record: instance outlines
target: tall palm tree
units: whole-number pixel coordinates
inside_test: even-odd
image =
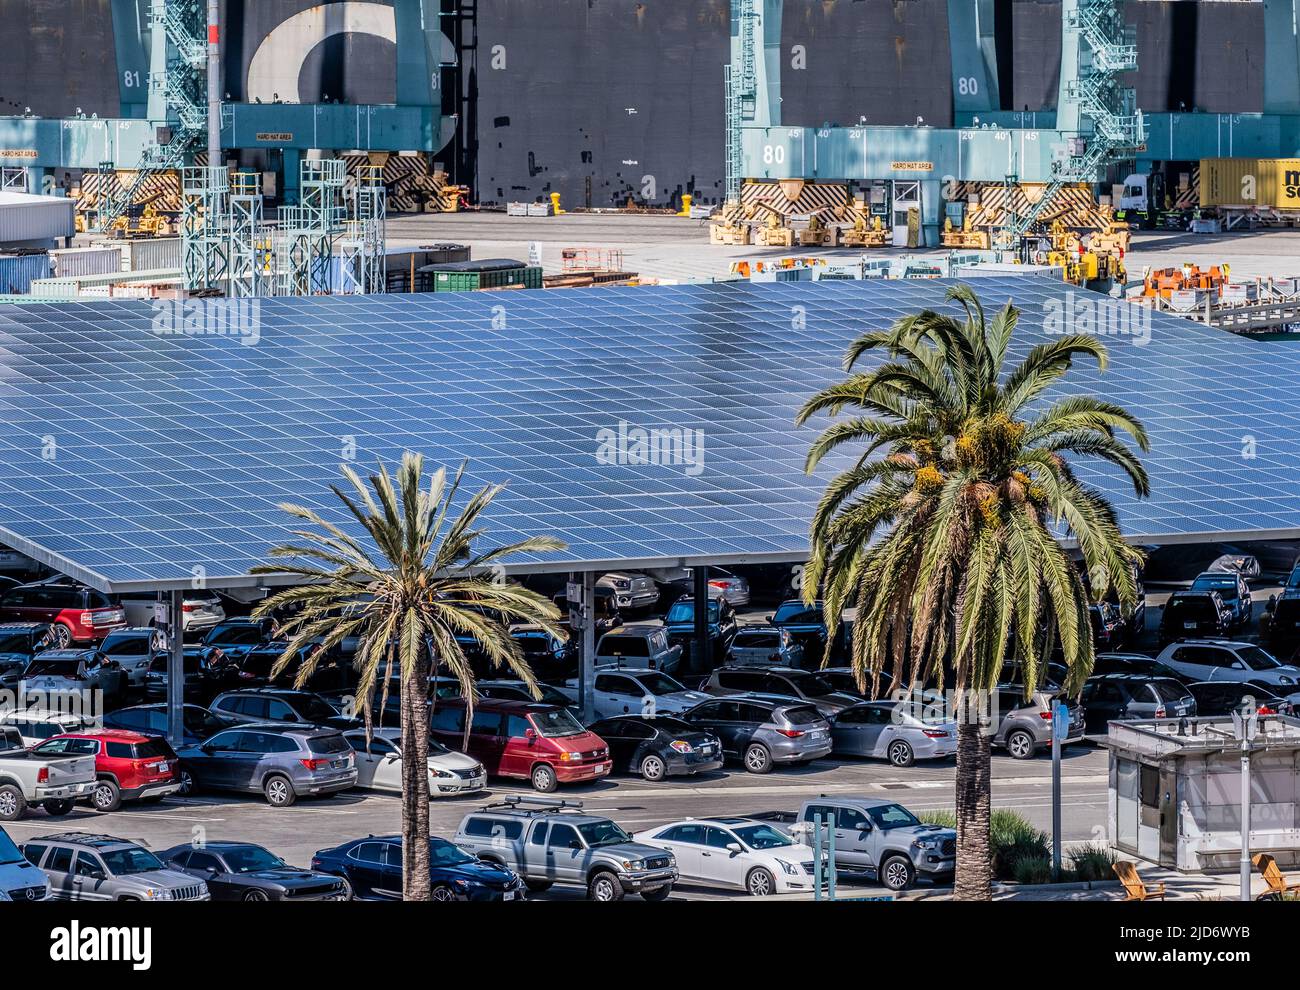
[[[995,693],[1005,658],[1020,662],[1026,693],[1035,690],[1042,668],[1058,639],[1069,673],[1067,690],[1077,690],[1093,666],[1089,592],[1099,600],[1113,588],[1125,609],[1135,604],[1137,551],[1123,542],[1115,511],[1102,494],[1078,481],[1066,457],[1097,457],[1126,473],[1140,497],[1150,493],[1146,471],[1119,431],[1146,451],[1149,440],[1140,422],[1119,406],[1085,395],[1038,402],[1081,356],[1107,367],[1107,350],[1094,336],[1068,335],[1033,347],[1022,362],[1006,371],[1008,349],[1020,313],[1008,302],[989,322],[974,291],[958,285],[946,294],[964,309],[964,320],[928,310],[898,320],[889,331],[865,333],[848,348],[845,379],[812,396],[797,415],[799,425],[820,413],[853,413],[829,426],[812,445],[806,462],[809,473],[830,453],[851,444],[860,458],[830,482],[811,523],[811,555],[803,587],[808,602],[823,594],[828,625],[837,625],[844,607],[857,607],[851,659],[860,683],[879,693],[882,674],[889,672],[889,691],[919,683],[950,684],[959,721],[956,784],[958,831],[956,896],[961,899],[990,899],[990,716],[977,714]],[[1056,536],[1077,540],[1087,572],[1087,587]],[[884,360],[867,371],[853,368],[869,352],[883,352]]]
[[[464,473],[464,465],[449,483],[445,468],[431,474],[426,489],[422,456],[407,452],[394,478],[382,463],[367,485],[348,465],[341,469],[354,491],[332,490],[369,538],[358,539],[309,508],[285,503],[281,508],[312,528],[291,531],[301,541],[271,549],[272,563],[253,568],[253,573],[289,574],[303,582],[266,598],[254,612],[260,616],[285,607],[295,610],[282,626],[288,642],[273,671],[279,675],[294,657],[302,657],[296,680],[302,687],[321,658],[346,637],[357,636],[358,695],[369,727],[376,679],[382,676],[381,713],[393,672],[400,671],[402,779],[403,895],[407,901],[431,898],[429,848],[429,685],[432,672],[445,670],[457,679],[471,712],[476,695],[475,674],[456,636],[469,637],[492,666],[507,666],[540,697],[535,678],[507,627],[512,622],[536,623],[559,637],[557,608],[540,595],[495,578],[503,561],[517,553],[564,549],[561,541],[541,536],[480,552],[474,547],[484,534],[477,520],[503,486],[487,486],[469,498],[457,516],[453,505]]]

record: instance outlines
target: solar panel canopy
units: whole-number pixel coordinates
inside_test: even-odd
[[[139,301],[0,308],[0,540],[104,591],[265,585],[247,572],[287,535],[292,521],[277,505],[294,501],[344,523],[343,509],[329,489],[345,460],[361,471],[417,450],[430,466],[469,464],[467,487],[508,483],[487,514],[487,546],[550,533],[569,544],[565,551],[517,559],[514,570],[575,570],[804,559],[811,511],[841,459],[808,476],[803,467],[809,443],[826,421],[795,429],[794,412],[812,392],[842,376],[842,352],[855,336],[923,308],[949,309],[942,280],[700,285],[485,293],[261,300],[245,331],[228,335],[159,332],[161,306]],[[1098,393],[1133,410],[1151,431],[1152,498],[1139,500],[1118,471],[1100,462],[1078,461],[1079,474],[1113,498],[1129,538],[1145,543],[1300,536],[1300,352],[1287,342],[1255,342],[1156,313],[1142,329],[1109,335],[1111,368],[1080,364],[1067,376],[1060,393]],[[1023,276],[972,280],[990,310],[1010,298],[1023,310],[1014,353],[1046,340],[1081,293],[1053,280]],[[640,432],[679,456],[659,458]]]

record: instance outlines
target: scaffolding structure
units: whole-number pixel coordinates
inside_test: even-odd
[[[183,286],[186,292],[207,291],[226,292],[231,272],[230,264],[232,215],[230,209],[230,184],[227,169],[219,166],[190,166],[182,169],[182,209],[180,222],[183,248]]]
[[[350,196],[351,216],[346,223],[346,232],[340,243],[340,292],[344,294],[371,294],[384,292],[386,288],[386,236],[387,194],[383,179],[383,166],[367,165],[361,167]]]
[[[232,175],[230,196],[229,295],[236,298],[252,298],[272,295],[274,288],[275,259],[272,240],[264,220],[261,176],[258,172],[241,171]]]

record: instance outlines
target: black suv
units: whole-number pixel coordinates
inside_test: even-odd
[[[225,692],[213,700],[210,708],[216,716],[238,723],[253,723],[266,722],[316,725],[345,730],[361,727],[363,723],[359,719],[342,715],[336,708],[317,695],[310,692],[276,688],[252,688]]]
[[[1233,614],[1217,591],[1174,592],[1164,606],[1159,629],[1159,641],[1162,646],[1179,639],[1225,638],[1233,624]]]
[[[0,690],[16,692],[22,672],[36,654],[53,648],[53,640],[50,624],[46,623],[0,623]]]

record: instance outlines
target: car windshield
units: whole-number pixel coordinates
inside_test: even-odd
[[[639,682],[649,694],[659,696],[686,691],[685,687],[670,676],[659,673],[651,673],[638,676]]]
[[[1300,565],[1297,565],[1292,571],[1288,577],[1286,584],[1286,588],[1291,589],[1300,589]]]
[[[665,621],[673,624],[693,621],[694,615],[694,601],[689,599],[683,599],[673,604],[669,610]],[[720,603],[718,599],[710,599],[708,609],[708,622],[717,622],[719,617]]]
[[[210,633],[205,641],[207,644],[236,645],[255,645],[261,643],[263,638],[260,628],[253,626],[238,626],[222,627],[218,626]]]
[[[792,838],[779,830],[767,824],[758,824],[750,826],[737,827],[733,829],[734,833],[744,844],[753,849],[763,850],[796,845]]]
[[[248,846],[225,851],[223,856],[231,873],[241,874],[285,868],[286,864],[281,859],[262,847]]]
[[[534,725],[541,736],[548,738],[562,737],[582,734],[586,731],[582,726],[567,709],[558,708],[539,712],[533,712],[531,717]]]
[[[1240,646],[1236,648],[1236,655],[1251,669],[1258,671],[1270,670],[1282,666],[1281,663],[1261,648],[1253,646]]]
[[[32,661],[26,668],[25,676],[29,677],[39,675],[60,675],[68,677],[75,677],[79,675],[79,660],[38,660]]]
[[[813,697],[834,694],[836,689],[829,679],[820,674],[808,673],[786,675],[788,678],[804,696]]]
[[[123,849],[101,852],[101,856],[106,867],[111,874],[118,876],[164,869],[163,864],[151,853],[141,847],[131,847]]]
[[[877,827],[885,831],[896,828],[916,826],[920,824],[917,818],[899,804],[889,804],[867,809],[868,813]]]
[[[10,865],[23,862],[23,857],[17,846],[3,829],[0,829],[0,865]]]
[[[787,603],[780,606],[774,614],[772,621],[776,624],[819,624],[823,621],[820,608],[810,608],[800,603]]]
[[[28,653],[31,643],[30,634],[26,632],[19,633],[6,633],[0,634],[0,653]]]
[[[631,836],[613,821],[607,820],[579,824],[578,829],[589,847],[599,847],[632,841]]]
[[[474,858],[452,843],[438,838],[430,838],[430,865],[434,867],[446,867],[466,864],[474,861]]]
[[[1236,577],[1232,575],[1216,575],[1212,576],[1204,575],[1195,579],[1191,587],[1195,591],[1202,591],[1217,590],[1225,600],[1236,600],[1238,596],[1238,586]]]

